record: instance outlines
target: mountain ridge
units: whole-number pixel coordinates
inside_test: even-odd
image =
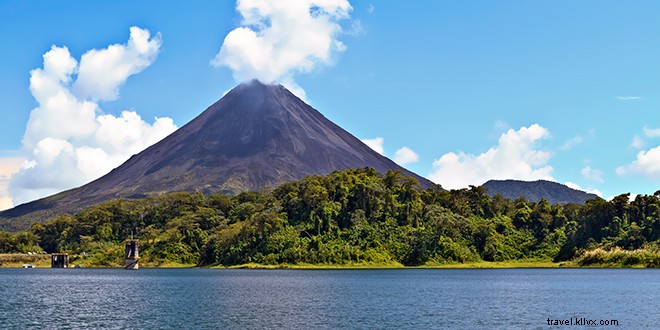
[[[547,200],[550,204],[567,203],[585,204],[590,199],[598,198],[597,195],[574,189],[559,183],[545,180],[527,181],[508,179],[510,180],[490,180],[481,185],[487,189],[487,194],[491,197],[498,194],[505,198],[513,200],[519,197],[525,197],[528,201],[537,202],[541,199]]]

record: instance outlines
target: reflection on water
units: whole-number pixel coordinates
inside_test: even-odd
[[[3,328],[185,328],[189,329],[252,328],[482,328],[548,328],[546,319],[586,318],[591,319],[617,319],[621,328],[657,328],[660,324],[660,271],[649,269],[498,269],[452,270],[282,270],[146,269],[135,271],[114,269],[0,269],[0,323]]]

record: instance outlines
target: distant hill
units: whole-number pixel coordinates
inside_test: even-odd
[[[197,191],[207,194],[217,193],[234,194],[261,189],[300,179],[308,175],[324,175],[336,170],[370,167],[382,173],[392,170],[400,170],[404,175],[414,177],[425,187],[432,185],[430,181],[405,169],[376,152],[294,95],[281,85],[266,85],[255,80],[236,87],[190,122],[166,138],[136,155],[108,174],[84,186],[0,212],[0,228],[15,230],[25,228],[34,222],[43,221],[60,213],[73,213],[85,207],[116,198],[136,198],[176,191]]]
[[[565,203],[570,203],[583,204],[588,200],[599,197],[597,195],[574,189],[560,183],[543,180],[533,181],[505,180],[491,180],[482,185],[487,189],[487,193],[491,196],[499,194],[503,197],[510,199],[515,199],[519,197],[524,197],[529,201],[537,202],[541,199],[547,200],[550,204]]]

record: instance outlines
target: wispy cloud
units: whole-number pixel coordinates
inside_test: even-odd
[[[580,136],[576,136],[566,141],[561,147],[560,145],[560,150],[568,150],[580,144],[584,141],[584,138]]]
[[[632,147],[636,149],[640,149],[644,148],[645,144],[641,137],[637,135],[635,135],[632,140],[631,144],[631,148]]]
[[[499,119],[493,123],[493,128],[498,131],[501,132],[508,130],[510,128],[509,124],[506,121]]]
[[[602,176],[603,175],[602,171],[595,169],[594,169],[589,166],[585,166],[581,171],[583,178],[599,183],[604,183]]]
[[[660,128],[654,128],[644,127],[642,131],[643,131],[643,137],[638,135],[634,135],[632,141],[630,145],[633,148],[638,149],[642,149],[646,146],[646,142],[644,138],[642,138],[644,137],[648,139],[656,138],[660,137]]]
[[[660,137],[660,128],[652,128],[644,127],[643,129],[644,135],[650,138],[655,138]]]
[[[639,96],[617,96],[616,99],[623,101],[631,101],[640,100],[643,98]]]

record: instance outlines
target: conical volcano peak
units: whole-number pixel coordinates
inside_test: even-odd
[[[166,138],[136,155],[108,174],[84,186],[0,213],[0,218],[27,217],[29,223],[43,219],[45,214],[72,213],[88,206],[115,198],[132,198],[179,191],[197,191],[205,194],[218,193],[235,194],[247,191],[254,191],[301,179],[309,175],[324,175],[336,170],[370,167],[381,173],[394,169],[415,178],[425,187],[430,186],[431,182],[403,168],[374,151],[355,137],[332,122],[281,85],[277,84],[264,84],[256,79],[237,86],[197,117]]]
[[[275,82],[271,83],[264,83],[257,79],[252,79],[252,80],[241,83],[231,90],[231,92],[246,93],[246,92],[255,93],[262,93],[279,89],[284,88],[281,84]]]
[[[239,87],[244,86],[248,88],[252,87],[271,88],[285,88],[280,84],[275,81],[268,83],[262,82],[261,80],[257,79],[253,79],[251,80],[242,82],[236,87]]]
[[[289,94],[295,97],[296,96],[292,93],[282,85],[276,82],[270,83],[264,83],[256,79],[254,79],[249,81],[241,83],[231,90],[227,95],[234,93],[239,95],[256,97],[277,94]]]
[[[264,83],[255,79],[240,84],[227,93],[222,99],[208,109],[215,108],[223,103],[222,108],[234,108],[249,112],[269,112],[281,110],[295,103],[299,107],[305,103],[301,100],[282,85],[277,83],[269,84]]]

